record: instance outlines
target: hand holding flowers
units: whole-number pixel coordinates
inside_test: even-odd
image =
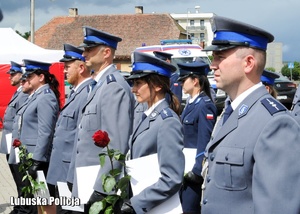
[[[98,213],[101,211],[106,214],[112,213],[116,205],[117,207],[118,202],[123,201],[127,196],[127,190],[128,184],[130,180],[130,175],[125,175],[118,179],[122,174],[122,170],[118,168],[114,168],[114,161],[120,162],[122,166],[125,166],[125,155],[118,150],[110,149],[109,146],[110,139],[106,131],[97,130],[92,137],[95,145],[102,148],[106,148],[106,151],[102,151],[99,155],[101,168],[105,163],[105,158],[108,157],[110,162],[111,168],[108,174],[103,174],[101,177],[103,190],[107,193],[114,192],[111,194],[106,196],[103,200],[93,203],[89,210],[89,213]]]

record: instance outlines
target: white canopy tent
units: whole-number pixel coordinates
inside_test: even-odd
[[[14,61],[21,64],[23,59],[28,59],[45,62],[51,63],[58,62],[63,57],[64,51],[62,50],[51,50],[42,48],[28,41],[18,34],[11,28],[0,28],[0,46],[2,51],[0,53],[0,64],[10,64],[10,61]]]

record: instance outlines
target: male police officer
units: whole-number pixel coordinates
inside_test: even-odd
[[[17,111],[27,98],[28,95],[22,92],[21,79],[23,71],[22,70],[22,65],[19,64],[15,62],[11,61],[11,65],[10,70],[6,73],[10,74],[9,78],[10,80],[10,84],[15,87],[17,88],[10,101],[9,102],[5,111],[4,117],[2,134],[0,148],[0,153],[6,154],[7,161],[9,158],[10,151],[12,146],[8,145],[7,146],[7,142],[6,138],[12,133],[13,124],[13,121]],[[15,182],[17,186],[18,187],[18,183],[20,182],[20,178],[17,176],[18,170],[18,165],[14,164],[9,164],[9,167],[12,174]],[[13,212],[17,214],[18,206],[14,206]],[[18,196],[20,196],[21,190],[22,189],[18,188],[17,187]]]
[[[233,20],[218,16],[214,16],[212,20],[214,39],[211,46],[206,47],[205,51],[213,51],[213,60],[210,68],[214,70],[217,87],[225,91],[228,95],[231,101],[216,127],[205,152],[206,162],[204,166],[208,165],[208,170],[203,170],[204,178],[202,212],[206,214],[213,213],[233,214],[238,213],[300,213],[300,178],[299,158],[300,150],[300,128],[287,109],[269,94],[260,80],[265,64],[267,43],[272,42],[274,38],[271,34],[259,28]]]
[[[82,110],[82,117],[79,124],[78,137],[74,151],[75,157],[75,167],[81,167],[95,165],[99,165],[99,155],[101,148],[95,146],[92,137],[97,130],[102,130],[107,132],[110,137],[110,149],[116,149],[125,154],[128,150],[128,140],[132,130],[134,102],[134,98],[129,85],[113,64],[114,55],[117,45],[121,38],[93,28],[88,27],[84,27],[85,34],[83,44],[84,50],[83,55],[86,61],[86,66],[93,71],[94,82],[91,88],[92,90],[88,97],[87,101]],[[88,205],[101,200],[106,194],[102,187],[101,175],[108,173],[111,168],[108,158],[103,166],[100,170],[95,180],[94,191],[89,201]],[[73,185],[73,195],[77,197],[77,190],[76,173]],[[114,167],[121,167],[119,164]],[[68,180],[70,178],[68,174]],[[72,161],[74,160],[73,156]]]
[[[73,87],[64,106],[61,110],[56,126],[53,141],[53,147],[51,155],[47,177],[47,181],[50,188],[50,194],[54,197],[58,195],[55,187],[58,181],[66,182],[66,180],[74,144],[77,127],[77,122],[83,105],[86,101],[90,89],[89,85],[92,81],[89,70],[85,67],[85,58],[82,56],[83,50],[75,47],[69,44],[64,44],[64,49],[65,53],[63,57],[60,61],[64,63],[64,72],[68,81]],[[68,212],[59,209],[56,213],[63,213]]]

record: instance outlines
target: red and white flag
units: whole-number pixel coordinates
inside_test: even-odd
[[[206,117],[208,120],[213,120],[214,118],[213,114],[207,114]]]

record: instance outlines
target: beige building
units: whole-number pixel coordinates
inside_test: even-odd
[[[281,72],[281,70],[283,66],[283,59],[282,48],[283,44],[278,42],[273,42],[269,44],[268,43],[267,50],[267,57],[266,68],[273,67],[271,68],[275,68],[276,72]]]
[[[177,23],[185,29],[186,29],[186,38],[191,38],[194,44],[198,44],[202,46],[203,47],[210,45],[213,38],[213,34],[210,22],[210,18],[215,14],[211,13],[200,13],[198,6],[196,6],[194,10],[190,9],[188,9],[186,14],[170,14],[177,22]]]

